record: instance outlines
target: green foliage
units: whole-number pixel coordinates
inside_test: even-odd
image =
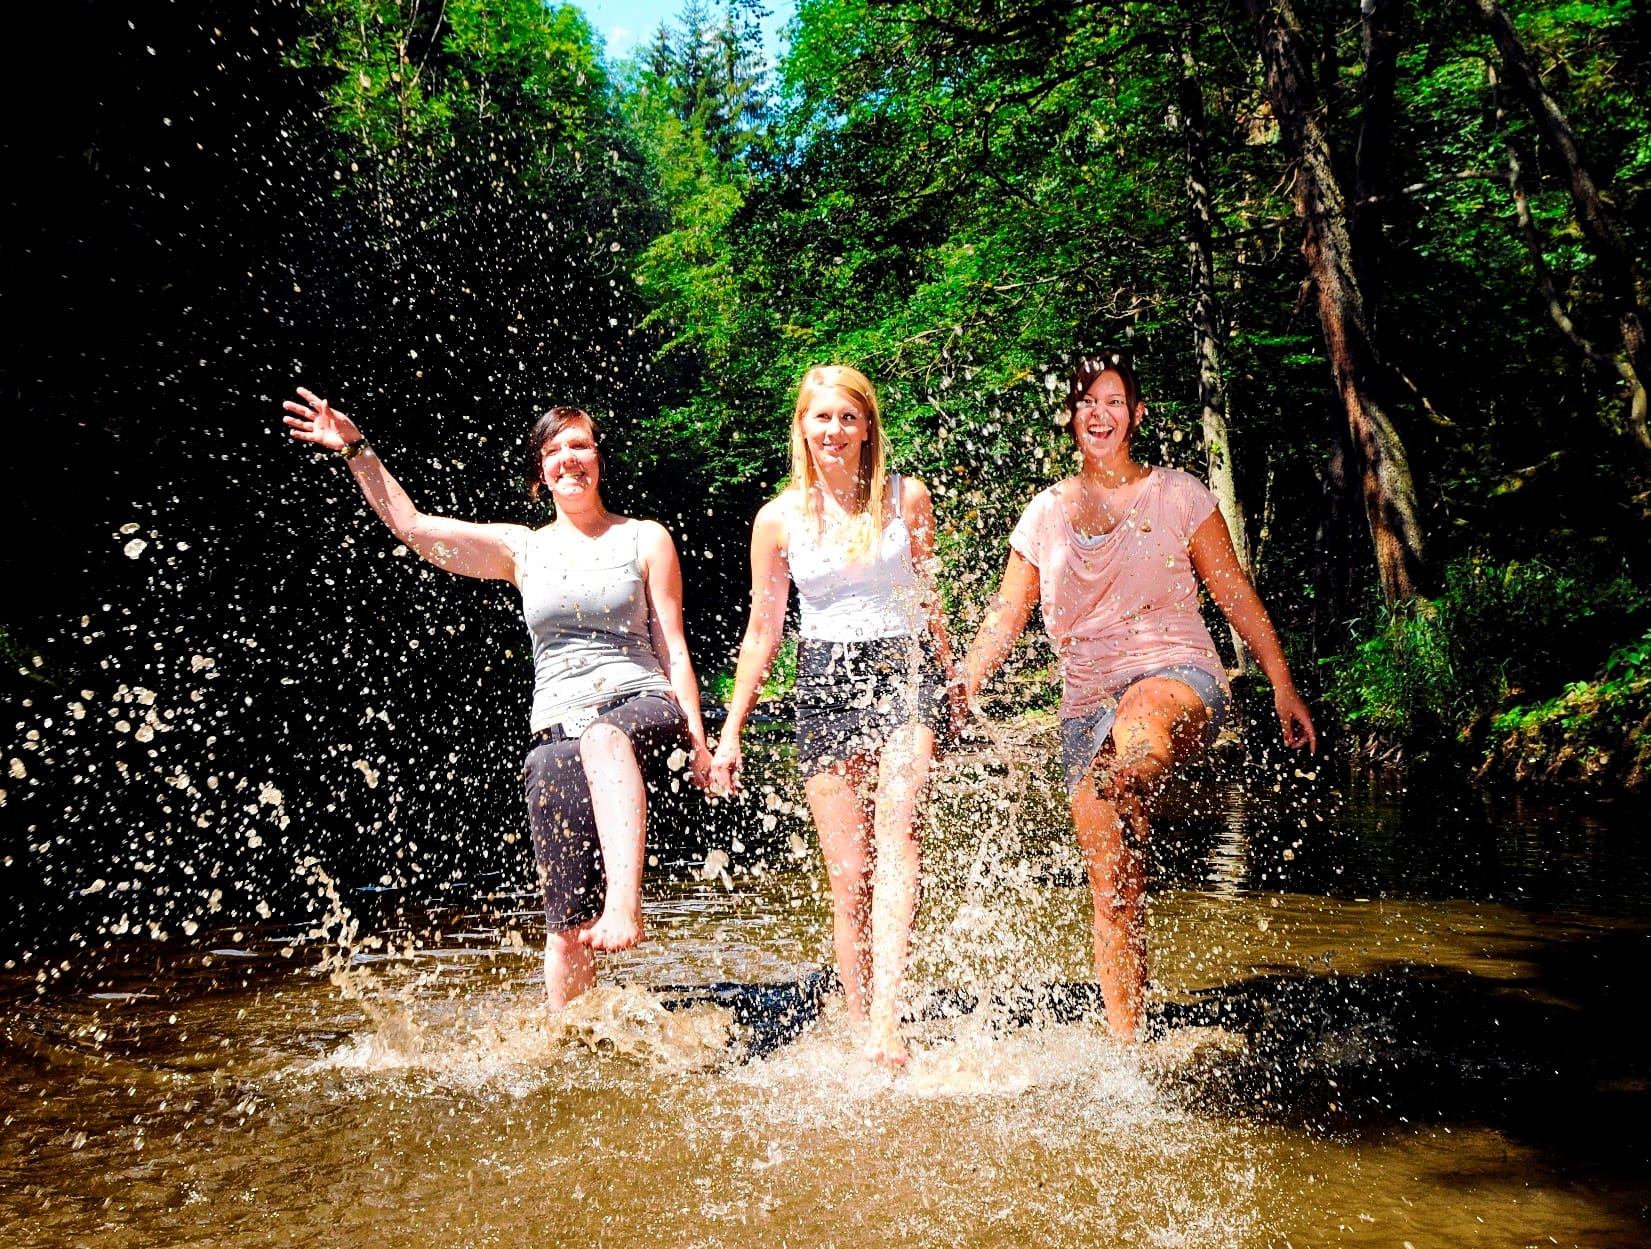
[[[759,696],[762,701],[773,701],[788,697],[796,682],[798,642],[796,636],[788,636],[781,643]]]
[[[1356,644],[1348,657],[1322,661],[1332,668],[1325,692],[1349,728],[1389,738],[1409,739],[1423,725],[1436,731],[1456,714],[1461,685],[1453,664],[1453,648],[1431,605],[1421,602],[1381,609],[1375,633]]]
[[[1378,615],[1373,629],[1344,660],[1327,661],[1332,670],[1326,693],[1349,726],[1359,732],[1420,745],[1459,736],[1521,696],[1556,694],[1577,671],[1593,672],[1624,633],[1651,611],[1651,596],[1622,567],[1580,562],[1565,570],[1534,561],[1499,564],[1479,556],[1451,563],[1440,596]],[[1637,650],[1620,651],[1610,664],[1632,666]]]
[[[1643,637],[1611,654],[1596,680],[1572,683],[1556,697],[1511,708],[1494,718],[1491,764],[1517,779],[1566,780],[1596,780],[1607,778],[1631,789],[1641,789],[1651,778],[1651,633],[1649,629]]]
[[[758,697],[760,702],[778,702],[788,698],[795,684],[798,641],[795,635],[789,635],[782,640]],[[705,682],[705,695],[709,701],[726,706],[732,698],[734,686],[734,673],[724,670],[711,674]]]
[[[1285,632],[1330,653],[1343,644],[1334,612],[1370,585],[1369,550],[1324,507],[1325,466],[1346,428],[1304,277],[1291,176],[1258,72],[1256,32],[1234,5],[940,0],[803,0],[789,29],[790,51],[771,76],[761,60],[756,0],[694,0],[627,64],[605,67],[577,9],[510,1],[317,0],[295,61],[325,76],[350,235],[383,256],[383,285],[484,307],[523,342],[487,382],[549,355],[602,406],[621,406],[628,462],[675,478],[682,493],[752,503],[783,479],[793,387],[807,366],[830,360],[860,366],[879,384],[898,467],[932,486],[947,608],[966,636],[1001,571],[1006,533],[1028,498],[1072,468],[1058,397],[1072,356],[1104,346],[1127,346],[1143,374],[1150,414],[1136,446],[1145,460],[1204,470],[1188,279],[1184,75],[1203,99],[1227,399],[1228,452],[1260,557],[1259,586]],[[1450,738],[1517,702],[1554,698],[1642,627],[1647,463],[1624,457],[1629,400],[1612,359],[1621,335],[1572,207],[1567,173],[1506,87],[1494,47],[1463,5],[1423,0],[1406,8],[1390,156],[1379,199],[1358,207],[1377,218],[1368,310],[1392,410],[1415,469],[1442,585],[1436,598],[1355,625],[1348,655],[1330,662],[1332,698],[1359,731],[1420,741]],[[1628,0],[1533,0],[1514,16],[1641,257],[1651,153],[1651,65],[1646,24]],[[1296,0],[1313,38],[1323,115],[1350,184],[1364,132],[1359,21],[1325,0]],[[1505,175],[1514,156],[1523,170],[1541,265],[1587,352],[1554,326]],[[456,281],[452,257],[484,252],[484,234],[496,252]],[[1620,566],[1563,554],[1599,548],[1623,552]],[[1345,543],[1354,572],[1335,580],[1337,542]],[[1049,656],[1035,643],[1022,666],[1040,672]]]
[[[355,315],[364,347],[352,361],[397,408],[459,409],[477,437],[492,441],[480,471],[499,481],[495,449],[519,436],[535,406],[572,401],[611,415],[608,434],[623,439],[638,416],[627,392],[646,355],[646,341],[631,337],[633,291],[618,264],[657,223],[633,207],[647,202],[638,154],[619,117],[606,69],[581,10],[534,0],[449,0],[437,6],[405,0],[319,0],[306,11],[307,31],[289,58],[325,94],[327,123],[337,143],[332,179],[335,195],[316,212],[331,215],[315,232],[317,283],[330,288],[329,315],[336,320]],[[415,341],[397,341],[395,306],[420,310],[407,320],[422,330]]]
[[[1613,652],[1601,669],[1596,680],[1569,684],[1559,696],[1535,703],[1516,705],[1492,718],[1492,729],[1499,734],[1529,734],[1555,722],[1570,734],[1598,727],[1608,730],[1640,725],[1651,712],[1651,630],[1641,638]]]
[[[330,71],[335,78],[327,96],[341,140],[339,159],[355,174],[382,177],[403,169],[434,168],[467,143],[483,138],[499,184],[530,180],[559,159],[577,158],[597,127],[604,73],[582,11],[569,4],[549,6],[538,0],[450,0],[437,7],[411,0],[316,0],[311,7],[313,30],[293,51],[294,64]]]

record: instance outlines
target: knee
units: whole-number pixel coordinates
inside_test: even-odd
[[[811,807],[816,809],[821,803],[854,802],[861,800],[861,791],[856,778],[845,767],[840,765],[832,768],[816,772],[804,782],[804,794]]]
[[[565,960],[575,956],[586,948],[578,941],[579,927],[547,931],[546,940],[546,954],[554,958]]]
[[[859,859],[851,862],[836,861],[827,863],[827,874],[833,894],[839,901],[857,906],[870,898],[873,891],[873,882],[869,859]]]
[[[1129,925],[1139,920],[1144,912],[1144,898],[1139,892],[1125,888],[1120,888],[1117,882],[1100,883],[1096,882],[1092,892],[1094,910],[1098,919],[1113,925]]]
[[[1169,743],[1143,740],[1126,752],[1121,750],[1115,764],[1105,775],[1098,777],[1097,791],[1102,797],[1122,806],[1149,797],[1162,785],[1173,763],[1173,757]]]
[[[599,722],[590,726],[581,735],[578,741],[578,752],[581,760],[587,764],[598,759],[604,763],[633,755],[629,739],[622,730],[613,725]]]

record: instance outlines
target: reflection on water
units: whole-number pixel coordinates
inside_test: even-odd
[[[295,1243],[389,1246],[626,1243],[672,1245],[1638,1245],[1646,1243],[1651,1071],[1638,1023],[1647,949],[1647,853],[1627,821],[1419,800],[1289,778],[1243,791],[1211,779],[1176,796],[1164,822],[1150,925],[1159,1040],[1134,1053],[1108,1040],[1086,985],[1087,899],[1057,810],[1018,780],[980,759],[953,764],[939,798],[909,1004],[915,1061],[895,1076],[862,1060],[826,982],[828,906],[812,857],[793,858],[783,790],[735,837],[717,859],[666,850],[648,889],[649,944],[604,962],[604,985],[560,1016],[542,1008],[532,898],[496,893],[458,908],[364,925],[350,939],[343,914],[305,929],[202,932],[203,944],[135,942],[6,973],[0,1211],[9,1244],[106,1246]]]

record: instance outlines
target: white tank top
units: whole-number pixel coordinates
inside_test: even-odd
[[[815,518],[810,515],[800,495],[788,523],[788,560],[791,578],[798,591],[801,610],[800,632],[803,638],[831,641],[859,641],[888,637],[917,637],[923,630],[924,614],[911,545],[911,537],[900,511],[900,475],[890,476],[889,500],[892,517],[866,557],[852,562],[841,544],[820,542]]]

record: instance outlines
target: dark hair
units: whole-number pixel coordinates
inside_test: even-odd
[[[1139,383],[1131,363],[1122,352],[1110,350],[1080,359],[1070,378],[1065,404],[1068,415],[1068,427],[1076,439],[1075,415],[1078,400],[1083,397],[1100,377],[1109,370],[1116,372],[1123,383],[1131,421],[1140,402]]]
[[[595,419],[584,409],[571,406],[554,406],[543,414],[533,425],[526,438],[527,478],[530,498],[537,500],[541,488],[544,484],[542,463],[543,451],[546,445],[559,435],[566,426],[577,421],[587,425],[596,444],[599,479],[605,484],[607,465],[601,451],[601,430]]]

